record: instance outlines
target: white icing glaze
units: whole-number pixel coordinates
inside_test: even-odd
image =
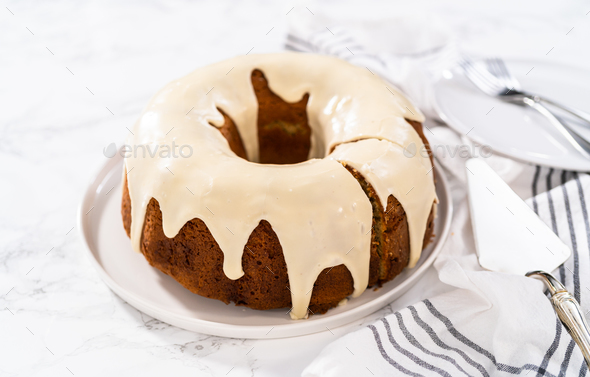
[[[152,157],[143,157],[142,153],[125,159],[132,210],[131,239],[134,250],[140,253],[140,242],[146,208],[151,198],[158,200],[162,212],[164,234],[172,239],[185,223],[194,218],[203,220],[224,253],[223,271],[231,279],[239,279],[243,274],[241,263],[245,245],[251,233],[263,218],[270,223],[281,244],[288,271],[293,308],[291,318],[305,318],[314,283],[319,273],[326,268],[343,264],[349,269],[354,280],[353,298],[361,294],[368,284],[372,211],[370,202],[356,180],[338,161],[343,161],[359,170],[374,187],[385,207],[389,193],[395,195],[406,211],[411,241],[411,266],[419,257],[428,213],[424,208],[431,206],[435,197],[432,176],[424,173],[430,168],[430,160],[419,154],[409,159],[400,154],[401,148],[412,143],[423,146],[420,137],[404,118],[423,121],[421,113],[397,91],[369,72],[335,58],[307,54],[283,53],[278,54],[242,56],[205,67],[169,84],[154,96],[135,125],[127,144],[156,146],[191,145],[193,152],[192,156],[172,158],[159,153]],[[217,108],[221,109],[233,119],[240,133],[249,159],[258,162],[258,145],[256,124],[258,105],[250,80],[253,69],[263,70],[273,92],[290,102],[298,101],[306,93],[310,94],[307,109],[309,123],[312,130],[312,146],[309,161],[291,165],[262,165],[241,159],[231,151],[225,138],[210,123],[220,128],[224,121]],[[409,184],[417,191],[403,197]],[[370,139],[348,144],[341,144],[362,139]],[[326,156],[337,145],[334,154]]]
[[[432,166],[430,160],[417,154],[412,157],[405,156],[403,147],[384,140],[372,139],[366,139],[354,143],[340,144],[329,157],[346,163],[361,173],[365,179],[371,183],[381,202],[383,208],[387,211],[387,202],[389,195],[393,195],[401,204],[405,211],[409,229],[410,243],[410,256],[408,267],[414,267],[421,255],[423,239],[427,224],[427,220],[436,197],[435,189],[433,184],[424,184],[425,176],[432,182]]]

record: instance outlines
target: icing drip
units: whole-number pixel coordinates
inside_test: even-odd
[[[315,280],[323,269],[342,264],[348,268],[354,280],[353,298],[361,294],[368,285],[372,215],[371,203],[356,180],[339,161],[355,166],[374,187],[385,207],[390,194],[395,196],[405,209],[409,227],[411,252],[410,267],[415,264],[421,252],[424,232],[431,205],[435,199],[430,161],[419,153],[410,159],[403,155],[403,147],[413,143],[417,146],[423,145],[417,133],[403,118],[423,121],[421,113],[397,91],[369,72],[334,58],[305,54],[284,53],[279,54],[243,56],[205,67],[169,84],[154,96],[135,125],[127,144],[155,146],[190,145],[193,152],[190,157],[132,156],[125,159],[132,212],[131,239],[134,250],[140,253],[140,242],[146,208],[151,198],[158,200],[162,214],[163,231],[167,237],[173,238],[187,221],[197,217],[205,222],[224,254],[223,271],[232,280],[244,275],[241,264],[244,247],[251,233],[263,218],[270,223],[282,246],[288,273],[293,308],[291,318],[305,318]],[[312,139],[309,161],[291,165],[262,165],[239,158],[231,151],[225,138],[210,123],[220,128],[225,120],[217,109],[223,110],[234,122],[240,133],[249,161],[258,161],[258,145],[256,123],[258,105],[250,80],[251,73],[255,68],[263,71],[273,92],[289,102],[297,101],[306,93],[310,94],[307,110]]]
[[[424,177],[428,176],[432,180],[432,166],[429,159],[416,154],[412,157],[405,156],[403,147],[383,140],[367,139],[352,143],[339,145],[330,156],[330,158],[345,162],[361,173],[365,179],[371,183],[377,194],[384,209],[386,209],[389,195],[393,195],[401,204],[405,210],[408,224],[410,240],[410,255],[408,267],[413,268],[420,257],[429,214],[436,196],[434,185],[424,184]]]

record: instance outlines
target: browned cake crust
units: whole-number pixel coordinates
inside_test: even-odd
[[[262,219],[252,233],[244,249],[242,260],[244,275],[240,279],[232,280],[226,277],[223,271],[223,253],[203,221],[196,218],[186,223],[174,238],[164,236],[162,225],[162,214],[157,201],[152,198],[146,211],[141,240],[141,251],[152,266],[169,275],[192,292],[202,296],[261,310],[291,307],[291,299],[286,265],[279,240],[269,223]],[[261,71],[255,70],[252,75],[252,81],[259,104],[258,127],[261,162],[270,163],[294,163],[306,160],[309,152],[311,131],[307,121],[306,106],[308,98],[307,94],[298,102],[293,104],[285,102],[271,91]],[[389,195],[386,211],[372,186],[354,168],[344,165],[358,181],[369,198],[373,208],[373,221],[370,266],[369,286],[380,285],[393,279],[407,266],[409,258],[409,235],[405,212],[397,198]],[[353,278],[344,264],[322,271],[315,282],[309,307],[311,314],[324,313],[353,292]],[[233,121],[224,113],[225,123],[219,130],[228,141],[230,147],[238,156],[245,158],[246,154],[238,131]],[[131,226],[131,206],[126,176],[122,201],[122,215],[124,227],[129,236]],[[433,212],[431,211],[423,241],[426,247],[432,236],[433,228]],[[429,148],[420,123],[409,121],[420,135],[425,144]]]

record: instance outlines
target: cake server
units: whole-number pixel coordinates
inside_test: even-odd
[[[571,257],[571,251],[531,209],[482,159],[473,158],[466,161],[466,171],[468,186],[470,211],[478,260],[482,267],[491,271],[536,277],[543,280],[547,285],[551,295],[550,300],[560,319],[582,351],[588,366],[590,367],[590,334],[588,324],[578,303],[560,282],[547,271],[553,271]]]

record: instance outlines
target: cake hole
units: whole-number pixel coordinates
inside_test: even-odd
[[[251,75],[251,82],[258,102],[257,127],[259,150],[259,164],[294,164],[308,160],[311,146],[312,131],[308,123],[307,108],[309,97],[307,92],[298,102],[290,103],[285,101],[271,90],[266,78],[261,70],[255,69]],[[240,133],[234,121],[224,112],[218,108],[224,119],[224,124],[217,128],[228,142],[230,149],[241,158],[248,159]]]
[[[292,164],[302,162],[308,159],[311,143],[312,132],[308,122],[307,111],[306,111],[309,94],[305,94],[299,102],[289,103],[271,91],[266,78],[261,70],[255,69],[251,75],[251,80],[258,103],[258,111],[257,124],[259,147],[260,163],[267,164]]]

